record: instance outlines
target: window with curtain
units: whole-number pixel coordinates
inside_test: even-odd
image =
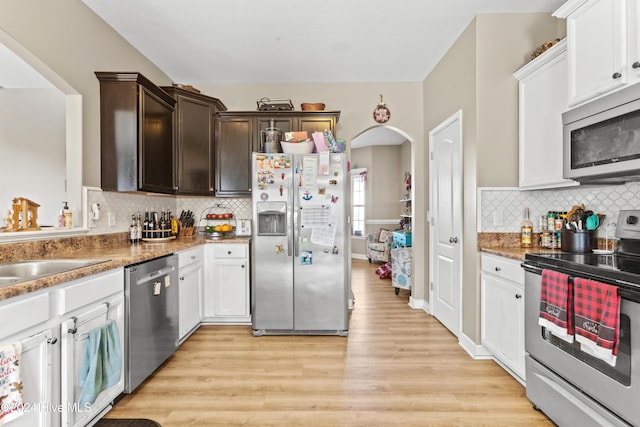
[[[351,177],[352,223],[352,230],[351,232],[353,236],[364,236],[365,231],[365,196],[366,170],[365,168],[351,169]]]

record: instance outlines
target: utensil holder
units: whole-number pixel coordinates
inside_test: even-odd
[[[577,230],[575,231],[566,229],[561,231],[561,250],[565,252],[578,253],[591,253],[593,249],[597,247],[597,230]]]

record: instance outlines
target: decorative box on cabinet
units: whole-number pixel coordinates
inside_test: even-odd
[[[306,131],[310,134],[317,131],[331,130],[336,137],[336,124],[340,115],[340,111],[242,111],[238,112],[227,111],[216,113],[215,135],[216,147],[216,196],[221,197],[251,196],[251,185],[250,181],[251,169],[251,153],[255,151],[261,151],[261,131],[269,127],[270,120],[274,120],[276,127],[283,132],[292,131]]]
[[[640,20],[640,11],[636,0],[569,0],[555,12],[554,16],[567,19],[569,98],[569,106],[574,106],[630,84],[640,82],[640,46],[639,42]]]
[[[176,157],[177,194],[208,195],[213,195],[215,191],[214,180],[215,176],[214,137],[214,115],[219,111],[226,111],[226,107],[219,99],[173,86],[160,87],[177,101],[174,114]]]
[[[205,311],[204,322],[211,323],[222,323],[247,324],[251,322],[250,311],[249,288],[250,282],[249,245],[244,243],[210,243],[205,246],[205,256],[207,260],[205,264]]]
[[[495,359],[508,369],[515,378],[524,383],[525,379],[524,321],[524,271],[520,266],[520,262],[503,257],[486,254],[482,254],[481,265],[481,304],[482,318],[481,331],[482,343],[486,349],[490,351]]]
[[[566,38],[555,45],[514,73],[519,82],[519,188],[524,189],[542,189],[577,185],[577,182],[563,178],[563,131],[561,114],[568,109],[567,98],[567,75]]]
[[[95,72],[100,84],[101,169],[101,186],[103,190],[114,191],[145,191],[171,194],[176,192],[173,134],[173,116],[175,100],[168,94],[139,73]]]
[[[393,241],[392,245],[394,248],[401,247],[412,247],[412,234],[401,231],[393,231]]]

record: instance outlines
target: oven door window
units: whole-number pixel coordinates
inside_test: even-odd
[[[570,344],[556,337],[545,328],[541,328],[543,339],[548,342],[603,373],[613,379],[626,386],[630,386],[631,382],[631,345],[630,340],[631,336],[630,325],[631,325],[629,316],[621,312],[620,319],[620,326],[618,352],[615,367],[611,366],[605,362],[580,350],[580,344],[576,342]]]
[[[640,158],[640,109],[632,112],[577,129],[571,131],[571,169],[575,169],[636,159]]]

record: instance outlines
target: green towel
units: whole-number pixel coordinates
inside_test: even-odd
[[[122,366],[122,355],[117,326],[114,320],[109,320],[106,324],[100,327],[92,329],[89,333],[85,346],[81,368],[79,384],[82,390],[79,400],[79,405],[92,404],[101,392],[117,383],[120,379]]]

